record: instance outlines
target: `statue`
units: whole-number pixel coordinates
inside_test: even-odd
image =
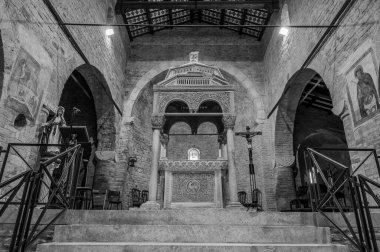
[[[42,128],[43,126],[45,131],[47,129],[48,138],[47,139],[47,143],[50,144],[60,144],[59,140],[60,136],[58,128],[61,126],[66,126],[66,122],[64,118],[64,114],[65,110],[62,106],[59,106],[56,114],[51,120],[47,122],[42,124]],[[56,154],[60,152],[60,148],[57,146],[48,146],[47,150],[47,154],[48,153]]]

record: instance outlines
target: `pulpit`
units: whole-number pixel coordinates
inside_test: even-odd
[[[161,160],[159,163],[159,169],[164,172],[165,176],[164,195],[164,208],[200,207],[204,207],[223,208],[222,174],[226,172],[228,165],[227,161],[223,160]]]

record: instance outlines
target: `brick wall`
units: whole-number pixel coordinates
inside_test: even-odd
[[[219,150],[218,135],[170,135],[168,146],[167,155],[168,159],[188,159],[188,150],[191,148],[196,148],[200,150],[200,159],[207,160],[214,160],[218,158]],[[179,122],[174,124],[170,130],[169,134],[191,134],[190,126],[183,122]],[[217,130],[215,125],[211,123],[205,122],[199,126],[198,131],[199,134],[217,134]]]
[[[342,23],[351,25],[338,28],[308,67],[321,75],[330,91],[333,100],[334,112],[338,114],[342,112],[343,102],[347,100],[346,87],[347,83],[341,69],[346,64],[354,63],[355,59],[350,58],[358,48],[368,41],[373,43],[377,59],[379,58],[379,26],[375,20],[379,21],[379,1],[367,0],[363,1],[357,1]],[[264,58],[264,62],[268,85],[268,97],[272,97],[268,102],[268,109],[272,109],[278,100],[286,85],[291,82],[296,73],[320,38],[325,29],[317,28],[313,29],[290,29],[289,37],[283,37],[278,34],[278,29],[273,29],[264,36],[263,40],[269,43]],[[286,2],[289,10],[290,24],[329,24],[343,4],[344,0],[338,1],[323,0],[319,1],[299,1],[291,0]],[[358,147],[379,148],[379,130],[378,117],[374,118],[364,125],[358,128],[353,128],[350,110],[348,115],[343,118],[344,128],[349,147]],[[273,143],[275,152],[273,158],[277,161],[279,156],[285,158],[284,153],[289,149],[282,145],[277,146],[278,138],[284,138],[288,142],[292,142],[293,128],[295,109],[286,107],[286,102],[282,106],[281,102],[278,109],[268,121],[275,127]],[[301,95],[291,89],[288,93],[289,99],[297,101]],[[351,153],[351,159],[355,163],[360,162],[361,158],[358,154]],[[272,180],[271,184],[274,188],[279,181]],[[272,19],[271,23],[279,23],[279,19]],[[364,24],[354,26],[351,24]]]
[[[0,122],[0,145],[4,146],[10,142],[35,142],[40,124],[46,120],[46,115],[41,112],[42,103],[54,110],[58,105],[62,91],[69,77],[75,69],[82,74],[89,86],[94,97],[97,115],[97,129],[99,141],[98,151],[115,151],[118,125],[120,118],[99,84],[103,84],[121,108],[124,92],[124,86],[126,82],[125,67],[129,43],[125,38],[125,29],[115,28],[115,35],[110,38],[105,37],[104,27],[68,27],[89,61],[91,65],[84,65],[84,62],[71,45],[42,0],[30,1],[17,0],[1,1],[0,3],[0,17],[1,45],[5,55],[1,54],[1,76],[4,71],[4,78],[1,78]],[[37,77],[38,90],[44,90],[39,97],[41,101],[38,107],[38,112],[33,120],[28,120],[27,127],[15,128],[13,124],[16,116],[22,112],[16,108],[12,108],[7,104],[9,92],[11,74],[17,69],[15,61],[22,51],[26,51],[42,68]],[[99,0],[69,1],[52,1],[53,5],[64,21],[73,22],[105,23],[107,10],[106,1]],[[16,173],[25,168],[19,166],[12,156],[9,168],[10,173]],[[117,164],[111,160],[103,160],[98,163],[104,165],[115,174]],[[33,157],[33,150],[25,148],[21,151],[26,158]],[[114,5],[114,0],[108,2]],[[112,177],[106,180],[112,182]],[[99,168],[102,175],[102,168]]]

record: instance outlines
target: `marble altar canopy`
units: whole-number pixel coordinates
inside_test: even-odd
[[[181,66],[170,68],[164,80],[153,86],[154,95],[152,121],[153,134],[152,147],[152,164],[149,188],[149,201],[141,207],[149,208],[208,207],[224,207],[226,196],[223,189],[223,174],[228,174],[229,206],[241,206],[238,201],[237,195],[236,174],[234,160],[234,151],[233,130],[236,119],[234,101],[234,86],[227,81],[217,67],[206,65],[198,62],[198,53],[193,51],[190,55],[190,62]],[[192,134],[197,134],[197,128],[200,122],[209,120],[217,126],[219,135],[224,140],[220,142],[219,153],[224,153],[216,160],[202,160],[202,152],[199,160],[171,160],[166,157],[167,148],[170,137],[170,128],[178,121],[188,121],[192,128]],[[158,181],[164,185],[163,197],[160,195],[162,191],[158,189]],[[213,108],[207,111],[201,110],[211,103]],[[164,183],[159,176],[159,172],[164,174]],[[179,103],[180,108],[173,111],[173,107],[177,108]],[[164,199],[159,203],[157,198]]]

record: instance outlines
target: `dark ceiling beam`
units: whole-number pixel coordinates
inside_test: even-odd
[[[274,9],[274,0],[258,0],[236,1],[194,1],[178,2],[166,1],[156,2],[136,1],[122,0],[118,0],[116,5],[115,10],[117,14],[125,13],[127,10],[144,9],[256,9],[269,8]]]
[[[154,30],[152,24],[153,24],[152,21],[150,9],[145,9],[146,16],[148,23],[150,26],[148,27],[149,31],[152,35],[154,34]]]
[[[241,17],[240,24],[241,25],[242,25],[239,29],[239,33],[240,35],[243,34],[243,25],[245,24],[246,18],[248,11],[249,10],[245,9],[244,10]]]
[[[89,61],[83,52],[73,36],[69,30],[64,23],[62,19],[50,1],[51,0],[43,0],[44,3],[49,10],[52,15],[63,32],[73,47],[74,49],[81,57],[86,64],[91,65]],[[122,112],[114,100],[112,96],[103,83],[99,82],[101,87],[105,93],[119,113],[122,117]]]
[[[326,96],[322,96],[314,94],[310,94],[309,97],[318,97],[316,98],[322,101],[328,102],[332,104],[332,102],[331,98],[329,98]],[[305,95],[306,94],[305,92],[301,95]]]
[[[265,27],[262,27],[261,30],[258,40],[258,41],[262,41],[261,40],[263,36],[265,31]],[[268,15],[266,19],[265,20],[264,25],[268,25],[269,22],[271,17],[271,13],[266,14]]]
[[[125,26],[127,31],[130,42],[134,41],[133,40],[133,38],[130,28],[130,26]],[[122,14],[123,20],[125,24],[128,24],[128,21],[125,14]]]
[[[221,17],[220,21],[220,25],[225,25],[224,24],[225,16],[226,15],[226,11],[227,10],[223,9],[221,11],[220,17]],[[221,26],[220,29],[224,28]]]

